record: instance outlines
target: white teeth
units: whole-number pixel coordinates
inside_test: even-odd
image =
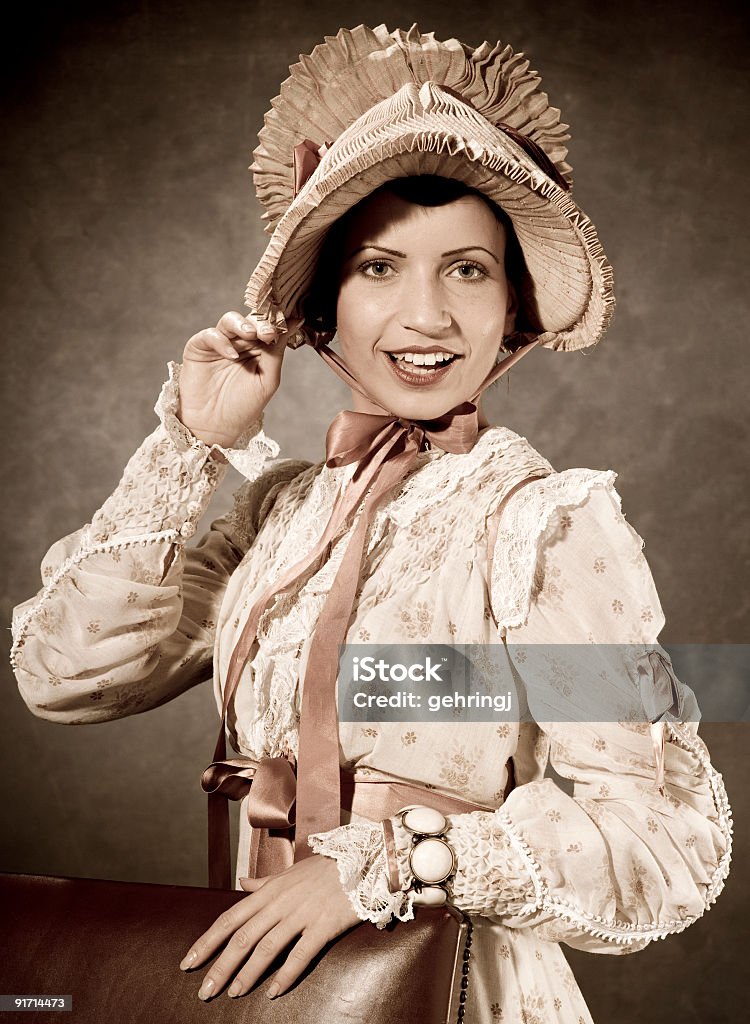
[[[443,352],[427,353],[415,352],[411,353],[387,353],[394,362],[402,364],[404,370],[416,376],[425,377],[431,376],[437,371],[451,364],[457,357],[452,354]]]
[[[398,361],[405,361],[417,366],[433,366],[437,363],[449,362],[454,358],[452,354],[443,352],[432,353],[408,352],[406,353],[391,353],[392,358]]]

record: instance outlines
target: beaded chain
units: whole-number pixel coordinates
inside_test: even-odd
[[[464,947],[457,1020],[458,1024],[463,1024],[465,1013],[468,991],[472,937],[472,922],[470,917],[465,916],[465,920],[467,927],[466,941]]]

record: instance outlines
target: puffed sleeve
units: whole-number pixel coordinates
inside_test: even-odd
[[[622,514],[613,474],[571,469],[522,488],[507,505],[498,532],[490,591],[492,610],[531,712],[546,736],[554,769],[574,785],[570,796],[549,778],[517,786],[499,811],[449,815],[448,837],[457,852],[458,867],[452,886],[454,904],[466,912],[486,915],[513,927],[535,929],[541,938],[600,953],[631,952],[690,925],[710,907],[723,888],[731,857],[731,814],[722,780],[697,732],[697,709],[693,692],[676,678],[666,651],[656,641],[665,621],[639,537]],[[380,924],[387,903],[407,919],[401,894],[388,894],[383,844],[373,827],[368,858],[340,858],[347,865],[351,899],[361,916]],[[582,671],[568,671],[547,645],[592,645]],[[593,695],[595,708],[638,707],[641,713],[602,721],[584,720]],[[401,881],[405,885],[408,836],[392,818]],[[329,832],[314,841],[335,856]]]
[[[492,608],[533,714],[549,741],[551,766],[574,785],[570,796],[548,778],[513,789],[503,807],[491,817],[492,835],[483,834],[481,821],[472,829],[477,861],[493,847],[496,837],[517,871],[523,866],[534,893],[520,908],[510,892],[508,905],[497,903],[491,911],[511,926],[536,928],[542,938],[597,952],[631,952],[690,925],[708,909],[722,890],[731,858],[731,815],[724,787],[697,732],[697,709],[693,692],[676,678],[667,654],[656,641],[665,620],[638,535],[624,517],[612,473],[572,469],[523,488],[508,506],[491,583]],[[592,645],[590,656],[572,659],[577,671],[569,671],[559,649],[547,645]],[[622,720],[584,721],[592,709],[627,708]],[[513,545],[514,563],[508,566],[509,535],[524,540]],[[477,896],[482,889],[478,873],[471,883]]]
[[[22,697],[34,715],[66,724],[91,723],[126,716],[160,705],[211,676],[215,624],[228,579],[252,543],[265,513],[279,489],[307,464],[288,460],[269,466],[279,447],[264,435],[260,421],[252,426],[233,449],[210,447],[194,437],[178,419],[179,366],[173,363],[156,407],[161,423],[131,458],[116,489],[85,527],[53,544],[42,561],[42,590],[14,610],[11,659]],[[186,546],[229,463],[233,463],[248,480],[235,494],[233,511],[214,522],[195,548]]]

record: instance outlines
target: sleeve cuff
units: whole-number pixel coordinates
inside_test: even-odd
[[[403,891],[391,892],[389,885],[389,871],[382,824],[373,822],[359,822],[341,826],[324,833],[315,834],[308,837],[308,844],[315,853],[336,859],[341,883],[357,916],[376,925],[377,929],[383,929],[393,917],[406,921],[413,919],[413,893]]]
[[[219,445],[208,445],[194,436],[178,417],[179,401],[179,385],[181,364],[170,361],[168,365],[169,377],[163,386],[155,407],[156,412],[168,436],[176,449],[186,457],[192,452],[204,461],[210,456],[219,462],[229,463],[249,481],[253,481],[260,477],[267,461],[278,457],[280,452],[278,444],[264,433],[262,427],[263,420],[262,416],[243,433],[232,448],[225,448]]]

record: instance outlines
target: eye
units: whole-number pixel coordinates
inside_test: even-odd
[[[393,269],[390,264],[382,260],[371,260],[361,265],[359,269],[363,275],[374,279],[384,279],[391,276]]]
[[[487,276],[487,272],[481,264],[467,261],[464,261],[452,268],[450,275],[466,281],[479,280]]]

